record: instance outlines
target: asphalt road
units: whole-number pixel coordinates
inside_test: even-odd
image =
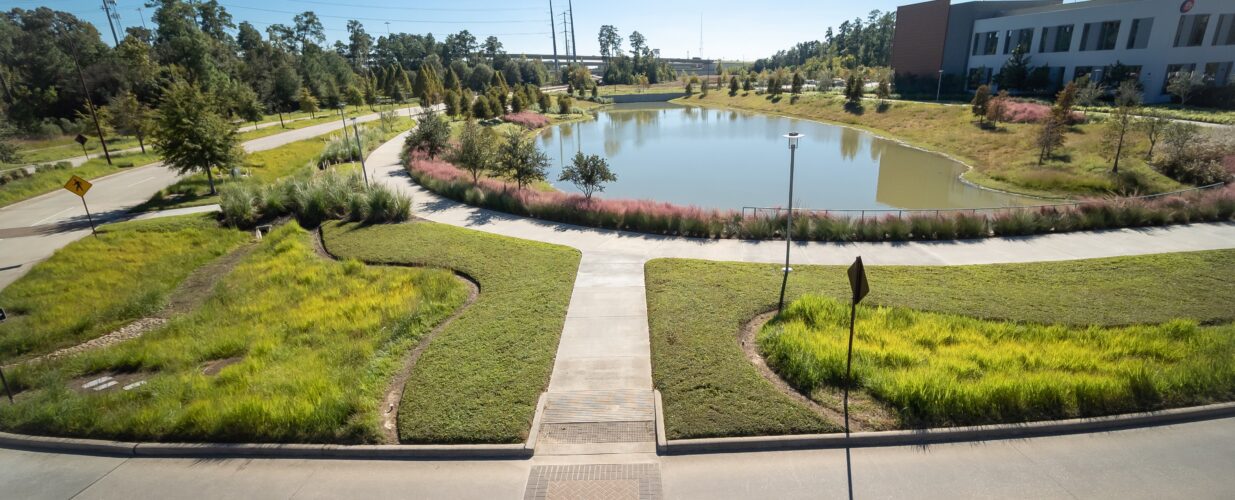
[[[594,463],[660,463],[664,499],[843,498],[847,495],[845,450],[831,450],[657,457],[653,455],[625,455],[535,458],[521,461],[433,461],[250,459],[141,459],[52,454],[0,449],[0,497],[39,499],[224,498],[456,498],[521,499],[531,466],[584,461]],[[852,449],[854,498],[1232,498],[1235,494],[1235,418],[1155,428],[1020,440],[910,447]]]
[[[86,222],[86,215],[80,198],[66,190],[58,190],[41,196],[0,208],[0,290],[26,273],[33,264],[50,256],[54,251],[83,236],[90,234],[88,230],[82,231],[78,225],[62,226],[66,223]],[[158,191],[174,183],[180,177],[173,171],[159,162],[93,180],[93,186],[85,198],[96,221],[111,220],[124,216],[128,209],[147,200]],[[268,150],[293,142],[323,135],[339,130],[342,125],[338,120],[326,123],[280,133],[242,143],[247,153]],[[377,113],[358,117],[359,122],[364,123],[378,119]],[[406,107],[396,111],[405,117],[410,112]],[[421,108],[412,108],[416,113]]]

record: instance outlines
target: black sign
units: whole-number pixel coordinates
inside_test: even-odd
[[[849,268],[848,273],[849,281],[851,286],[853,302],[855,304],[861,301],[869,292],[869,286],[861,257],[859,256]]]
[[[74,140],[81,145],[85,145],[88,140],[88,138],[83,135],[79,134],[75,137],[75,139]]]
[[[7,318],[6,314],[2,308],[0,308],[0,322],[2,322]]]

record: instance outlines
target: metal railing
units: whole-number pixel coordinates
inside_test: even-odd
[[[1132,197],[1072,201],[1049,204],[995,207],[935,209],[828,209],[792,208],[795,214],[804,214],[808,216],[842,216],[848,218],[865,219],[869,217],[878,217],[894,214],[901,219],[918,215],[933,215],[937,217],[941,215],[958,213],[975,215],[979,214],[988,215],[1011,212],[1019,210],[1038,210],[1065,207],[1073,207],[1089,203],[1105,201],[1128,201],[1145,200],[1197,192],[1224,187],[1225,183],[1219,183],[1170,192]],[[777,218],[788,209],[777,207],[758,207],[744,206],[741,213],[743,218],[752,217],[764,217]]]

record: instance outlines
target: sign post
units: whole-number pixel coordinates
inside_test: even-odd
[[[85,155],[86,160],[89,160],[88,151],[86,145],[88,138],[81,134],[78,134],[74,140],[82,146],[84,157]]]
[[[863,263],[860,255],[848,269],[848,276],[852,293],[850,327],[846,366],[846,375],[843,390],[844,420],[846,440],[850,436],[849,413],[849,390],[852,380],[851,372],[852,358],[852,349],[854,337],[854,327],[856,319],[856,306],[869,292],[869,287]],[[848,495],[849,499],[853,500],[852,475],[852,468],[850,454],[850,448],[847,443],[846,452]]]
[[[0,367],[0,380],[3,384],[10,403],[13,404],[13,397],[10,389],[6,379],[3,374],[2,367]],[[0,322],[3,322],[7,317],[3,309],[0,309]]]
[[[90,182],[74,174],[70,179],[63,187],[81,198],[87,216],[90,223],[93,235],[97,236],[96,229],[84,198],[85,194],[89,191],[92,186]]]

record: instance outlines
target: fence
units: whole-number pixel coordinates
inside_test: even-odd
[[[869,217],[876,218],[887,215],[895,214],[898,219],[920,215],[932,215],[936,216],[956,214],[985,215],[989,216],[1021,210],[1036,211],[1054,208],[1073,207],[1092,202],[1091,200],[1082,200],[1049,204],[1003,207],[936,209],[826,209],[792,208],[794,215],[819,216],[841,216],[846,218],[862,220]],[[1150,195],[1109,199],[1104,201],[1129,201],[1146,200],[1203,191],[1224,187],[1225,183],[1215,183],[1209,185],[1169,192]],[[743,219],[754,217],[779,218],[787,209],[779,207],[757,207],[743,206],[742,211]]]

